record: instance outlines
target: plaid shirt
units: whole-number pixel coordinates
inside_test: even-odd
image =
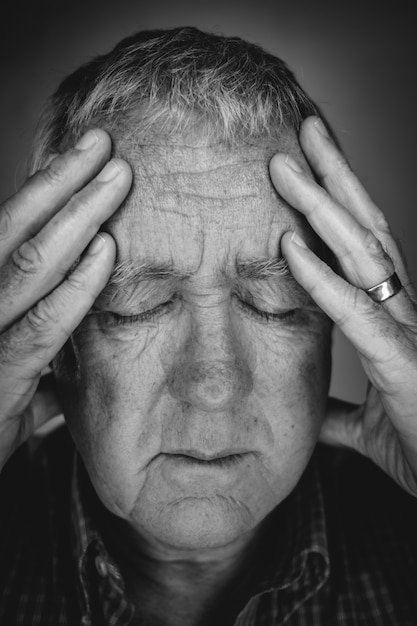
[[[244,599],[234,626],[269,626],[283,624],[294,626],[415,626],[417,622],[417,574],[415,530],[417,526],[416,503],[367,461],[354,454],[338,452],[319,446],[301,480],[292,493],[270,516],[272,532],[262,574],[251,597]],[[101,506],[65,429],[60,429],[47,437],[32,455],[30,445],[23,446],[8,463],[1,478],[0,579],[0,626],[128,626],[134,614],[134,607],[125,594],[122,576],[107,551],[93,520],[95,507]]]

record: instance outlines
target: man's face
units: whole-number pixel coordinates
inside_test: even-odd
[[[136,183],[126,203],[107,225],[118,245],[118,262],[127,265],[97,301],[95,309],[84,321],[73,338],[80,374],[68,391],[67,421],[97,493],[106,506],[144,536],[187,548],[225,545],[251,530],[294,488],[309,459],[317,439],[327,395],[329,372],[329,322],[287,272],[279,258],[279,240],[284,231],[295,227],[314,246],[314,238],[304,222],[279,198],[268,177],[268,162],[274,151],[287,151],[307,169],[295,135],[287,133],[279,143],[229,149],[184,138],[168,145],[161,140],[135,146],[134,136],[117,144],[117,152],[131,163]]]

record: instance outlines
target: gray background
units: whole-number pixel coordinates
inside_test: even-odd
[[[321,106],[337,133],[352,165],[374,198],[386,214],[407,255],[411,274],[415,281],[417,274],[415,189],[416,95],[416,54],[415,19],[412,14],[413,3],[285,1],[253,0],[252,4],[241,2],[182,2],[154,0],[139,1],[125,0],[79,2],[2,0],[2,34],[0,38],[0,137],[0,198],[8,197],[22,181],[23,166],[31,136],[43,102],[64,76],[83,62],[107,50],[123,37],[141,29],[190,25],[230,35],[237,35],[259,44],[287,61],[304,87]],[[366,382],[355,353],[340,334],[336,332],[331,393],[353,401],[363,401]]]

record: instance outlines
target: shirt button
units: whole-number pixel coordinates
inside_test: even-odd
[[[108,572],[107,564],[106,563],[103,557],[99,556],[97,556],[95,560],[95,562],[96,568],[100,576],[105,577],[107,576]]]

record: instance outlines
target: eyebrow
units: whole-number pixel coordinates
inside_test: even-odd
[[[244,261],[237,261],[236,266],[236,272],[238,277],[244,280],[266,280],[277,277],[281,278],[290,276],[289,268],[286,259],[281,256],[276,258],[259,259]]]
[[[128,260],[119,263],[115,266],[105,289],[106,293],[136,285],[141,282],[150,281],[182,280],[193,276],[195,272],[176,268],[171,262],[159,262],[145,261],[137,263]],[[242,280],[253,281],[266,280],[276,278],[281,278],[290,276],[288,265],[286,261],[282,256],[275,258],[269,258],[243,261],[238,259],[235,265],[236,276]]]
[[[145,261],[137,263],[130,261],[125,261],[116,264],[108,282],[109,287],[117,288],[124,287],[128,285],[146,281],[150,281],[176,279],[182,279],[191,277],[194,273],[176,269],[173,264],[168,262],[157,262]]]

